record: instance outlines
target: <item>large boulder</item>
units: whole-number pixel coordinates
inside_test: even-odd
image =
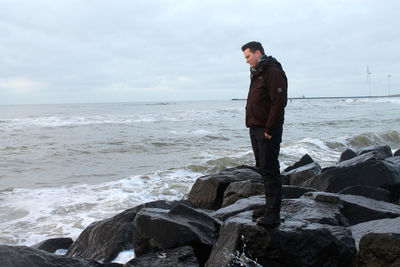
[[[41,250],[29,247],[21,246],[12,246],[0,245],[0,265],[3,267],[63,267],[71,266],[78,267],[99,267],[103,266],[103,265],[91,260],[87,260],[69,257],[61,255],[57,255]]]
[[[400,217],[396,217],[398,218],[390,219],[385,219],[375,220],[357,224],[350,227],[349,228],[351,231],[357,247],[359,246],[359,243],[362,237],[370,233],[389,233],[400,234]]]
[[[212,248],[218,237],[218,233],[221,222],[211,217],[206,213],[189,207],[184,205],[179,205],[169,211],[168,210],[149,208],[142,209],[136,216],[134,223],[133,239],[136,256],[140,256],[144,254],[187,245],[193,247],[196,256],[201,266],[206,261]]]
[[[339,163],[343,161],[345,161],[353,158],[357,156],[357,153],[350,149],[347,149],[343,152],[342,152],[338,162]]]
[[[358,266],[361,267],[366,266],[370,267],[381,266],[393,267],[400,266],[400,234],[381,234],[371,233],[366,235],[361,239],[359,253],[357,258]]]
[[[31,246],[33,248],[43,250],[48,252],[53,253],[60,249],[67,249],[72,245],[73,241],[71,238],[52,238],[43,241]]]
[[[208,175],[198,178],[190,190],[188,198],[191,203],[196,207],[206,209],[211,209],[215,210],[221,208],[223,201],[224,192],[230,183],[235,182],[248,180],[252,180],[258,182],[262,182],[261,175],[255,170],[257,169],[247,166],[241,166],[233,168],[227,169],[212,175]]]
[[[126,263],[123,267],[144,267],[142,266],[151,267],[198,267],[199,265],[194,253],[192,247],[188,246],[183,246],[185,247],[180,247],[172,249],[169,249],[162,251],[150,253],[135,258]]]
[[[335,226],[342,226],[346,218],[344,218],[337,203],[328,201],[320,201],[305,195],[298,199],[283,199],[281,209],[281,214],[285,220],[295,219],[303,222],[323,224]]]
[[[248,210],[253,210],[258,208],[265,207],[266,203],[264,195],[256,195],[258,196],[254,196],[247,198],[240,199],[234,203],[230,205],[217,210],[209,214],[217,218],[222,221],[224,221],[230,217]]]
[[[247,211],[225,221],[219,233],[220,238],[214,246],[210,256],[206,264],[207,267],[244,266],[350,266],[356,254],[354,242],[349,231],[340,226],[332,226],[306,222],[288,217],[279,227],[272,229],[259,226],[251,220],[251,212]]]
[[[285,199],[300,198],[304,193],[308,192],[312,192],[316,191],[316,190],[312,188],[308,188],[296,186],[287,185],[283,185],[282,190],[282,195],[283,199]]]
[[[379,146],[373,146],[364,148],[358,151],[357,154],[360,155],[372,152],[374,151],[378,153],[382,156],[383,159],[385,159],[389,157],[392,157],[393,155],[391,148],[387,145],[381,145]]]
[[[221,208],[226,207],[236,202],[237,200],[257,195],[264,195],[265,188],[263,183],[256,182],[252,180],[247,181],[233,182],[227,188],[224,193],[224,198],[223,203]],[[283,185],[282,190],[282,198],[297,198],[301,197],[304,193],[312,191],[316,191],[315,189],[289,185]]]
[[[94,222],[87,227],[69,249],[66,254],[68,256],[95,260],[105,262],[111,262],[121,251],[133,249],[132,235],[133,231],[133,223],[137,213],[143,208],[157,208],[170,209],[181,203],[185,203],[190,204],[186,201],[167,201],[161,200],[144,204],[127,210],[110,218]]]
[[[384,160],[381,155],[374,151],[373,151],[342,162],[303,183],[302,186],[314,188],[320,191],[334,192],[335,193],[340,191],[350,186],[363,185],[373,187],[380,187],[390,189],[390,187],[400,184],[400,165],[394,163],[388,160]]]
[[[356,186],[353,186],[347,187],[339,192],[339,194],[356,195],[362,196],[380,201],[384,201],[388,202],[391,200],[391,196],[389,191],[385,189],[375,187],[371,187],[360,185]]]
[[[301,159],[292,165],[286,168],[282,173],[282,175],[285,175],[290,171],[298,168],[309,164],[314,162],[314,160],[307,154],[305,154]]]
[[[310,197],[317,201],[322,202],[338,204],[336,205],[340,208],[340,213],[344,216],[342,219],[342,224],[347,226],[369,221],[387,218],[395,218],[400,216],[400,206],[388,202],[378,201],[361,196],[349,195],[336,194],[323,192],[307,192],[304,197]]]
[[[400,201],[400,184],[395,184],[393,185],[387,186],[386,189],[390,191],[391,195],[391,201],[393,202]],[[398,170],[400,176],[400,156],[396,156],[394,157],[390,157],[386,159],[386,163],[387,162],[391,164]]]
[[[343,218],[340,212],[337,202],[335,203],[316,201],[311,197],[305,197],[307,196],[297,199],[283,199],[281,206],[281,215],[285,220],[288,218],[295,218],[300,221],[304,222],[326,224],[335,226],[342,225]],[[246,211],[255,210],[259,208],[265,208],[265,197],[261,195],[238,200],[238,201],[233,204],[213,212],[211,215],[223,221],[235,216]]]
[[[321,169],[320,165],[316,162],[311,163],[292,170],[286,173],[286,175],[289,179],[289,184],[292,185],[299,185],[313,177],[321,173]]]
[[[256,195],[264,194],[265,189],[263,183],[252,180],[246,180],[248,181],[231,182],[224,192],[222,207],[225,207],[230,205],[234,203],[238,200],[242,198],[245,198]]]

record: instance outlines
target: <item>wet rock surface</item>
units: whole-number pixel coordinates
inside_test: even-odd
[[[46,240],[45,240],[30,247],[37,249],[43,250],[48,252],[53,253],[60,249],[67,249],[72,245],[73,241],[71,238],[54,238]]]
[[[315,162],[308,154],[305,154],[301,159],[292,165],[286,168],[282,173],[284,175],[292,170],[296,169],[301,167],[312,163]]]
[[[360,185],[372,187],[380,187],[388,189],[392,187],[400,184],[400,165],[391,161],[393,160],[386,160],[377,152],[373,151],[342,162],[303,183],[301,186],[315,188],[316,190],[336,193],[350,186],[355,186]]]
[[[357,247],[359,247],[359,243],[361,238],[366,235],[370,233],[386,233],[384,234],[391,233],[400,234],[400,217],[396,217],[398,218],[390,219],[383,219],[371,221],[366,222],[354,225],[348,228],[351,230],[351,231]]]
[[[224,192],[224,195],[222,207],[225,207],[230,205],[234,203],[238,200],[244,198],[250,197],[256,195],[264,194],[265,189],[263,183],[257,181],[249,180],[248,181],[244,181],[234,182],[230,183],[229,185]]]
[[[357,153],[350,149],[346,149],[341,155],[338,161],[338,163],[351,159],[357,156]]]
[[[375,146],[369,147],[364,148],[357,152],[358,156],[359,155],[365,154],[371,152],[376,152],[381,155],[383,159],[385,159],[389,157],[392,157],[393,155],[391,148],[387,145],[383,145],[379,146]]]
[[[277,228],[270,229],[256,225],[250,218],[252,212],[245,212],[227,220],[221,228],[218,241],[214,247],[208,260],[205,266],[255,266],[249,264],[256,263],[262,266],[350,266],[356,254],[354,242],[349,231],[343,227],[323,226],[316,224],[312,224],[294,219],[288,218]]]
[[[123,267],[141,267],[145,266],[148,267],[169,267],[173,266],[176,267],[198,267],[199,265],[194,253],[192,247],[188,246],[180,247],[173,249],[169,249],[162,251],[151,253],[146,254],[135,258],[126,263]]]
[[[136,255],[140,256],[147,253],[183,246],[191,246],[195,253],[196,257],[202,266],[207,259],[212,247],[218,238],[218,233],[220,226],[220,221],[211,217],[206,213],[183,205],[179,205],[169,211],[160,209],[146,208],[141,210],[137,215],[134,222],[133,241]]]
[[[344,189],[339,192],[339,194],[354,195],[362,196],[380,201],[384,201],[388,202],[391,200],[390,191],[387,190],[382,188],[363,186],[364,185],[360,185],[356,186],[351,186]]]
[[[321,173],[321,168],[319,164],[315,162],[308,164],[292,170],[286,173],[287,178],[288,176],[288,181],[290,185],[299,185],[313,177]]]
[[[133,245],[132,237],[134,220],[138,212],[143,208],[157,208],[170,209],[181,203],[185,203],[191,205],[186,201],[165,201],[161,200],[147,203],[127,210],[110,218],[100,221],[94,222],[87,227],[69,249],[66,254],[68,256],[95,260],[105,262],[110,262],[122,251],[132,249]]]
[[[84,267],[100,267],[105,265],[101,264],[92,260],[88,260],[68,257],[60,255],[55,255],[42,250],[37,249],[29,247],[21,246],[8,246],[0,245],[0,266],[5,267],[65,267],[69,266]]]
[[[223,200],[224,190],[228,187],[230,183],[235,182],[241,181],[252,180],[260,183],[262,182],[261,175],[254,168],[247,166],[239,166],[239,167],[227,169],[216,174],[210,175],[205,176],[198,178],[192,187],[189,193],[188,199],[194,206],[198,208],[211,209],[217,210],[222,206]]]

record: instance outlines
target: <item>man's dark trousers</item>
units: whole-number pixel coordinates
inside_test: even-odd
[[[282,137],[283,127],[279,126],[274,129],[269,134],[273,137],[269,140],[265,138],[265,127],[258,127],[250,128],[250,137],[253,150],[255,157],[257,170],[259,170],[262,176],[265,188],[266,202],[266,213],[273,212],[279,216],[282,197],[282,183],[280,177],[280,168],[278,159]]]

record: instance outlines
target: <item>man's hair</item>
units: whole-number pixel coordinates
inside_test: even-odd
[[[264,50],[260,42],[252,41],[253,42],[246,43],[246,44],[241,47],[243,48],[241,48],[243,52],[247,49],[249,48],[252,53],[254,53],[258,50],[260,51],[262,55],[266,55],[265,54]]]

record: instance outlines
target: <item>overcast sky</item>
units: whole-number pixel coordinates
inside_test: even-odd
[[[249,67],[245,62],[241,48],[244,43],[255,40],[262,42],[267,55],[272,55],[282,63],[289,80],[289,96],[341,96],[368,95],[367,74],[367,64],[371,73],[371,95],[386,95],[388,91],[388,74],[390,74],[390,90],[392,94],[400,94],[400,1],[276,1],[243,1],[173,0],[169,1],[75,0],[0,0],[0,104],[101,102],[167,101],[188,100],[219,100],[235,98],[246,98],[249,84]]]

